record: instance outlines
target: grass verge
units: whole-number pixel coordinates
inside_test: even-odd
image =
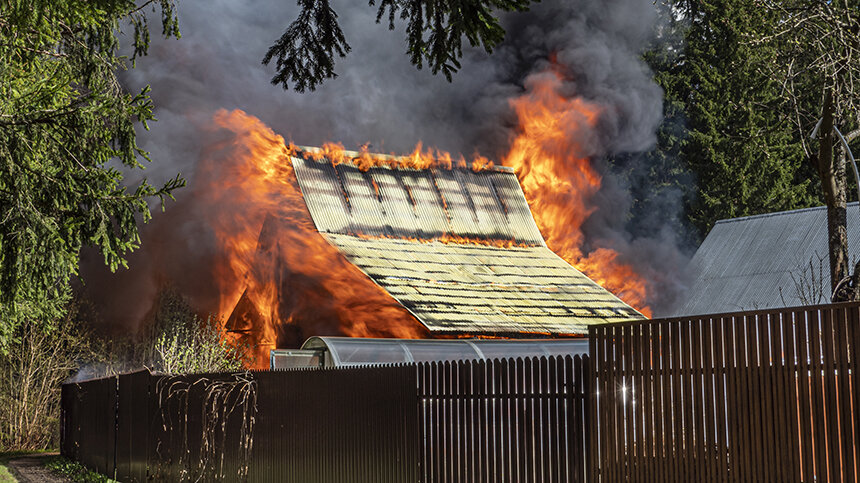
[[[13,476],[7,466],[8,461],[15,455],[12,453],[0,453],[0,483],[16,483],[17,481]]]
[[[56,474],[78,483],[117,483],[116,481],[108,477],[90,470],[79,463],[59,455],[48,458],[45,463],[45,467]],[[4,483],[1,479],[0,483]]]
[[[17,483],[18,480],[15,478],[12,472],[8,467],[8,462],[12,459],[22,456],[47,452],[49,451],[8,451],[6,452],[0,452],[0,483]]]

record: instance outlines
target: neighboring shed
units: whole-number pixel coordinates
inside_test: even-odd
[[[317,230],[368,276],[387,291],[435,335],[585,334],[589,324],[643,318],[639,313],[546,248],[513,170],[497,168],[476,172],[469,169],[421,169],[374,167],[360,171],[356,166],[292,157],[292,163],[305,201]]]
[[[829,301],[830,295],[826,207],[811,208],[717,221],[689,264],[694,279],[683,302],[670,315],[697,315],[735,311],[789,307]],[[860,246],[860,211],[857,203],[848,203],[848,218],[849,258],[853,261],[857,259]]]

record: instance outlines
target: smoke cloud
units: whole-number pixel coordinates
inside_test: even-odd
[[[150,310],[160,287],[170,283],[203,311],[217,306],[217,289],[211,269],[218,255],[213,231],[202,221],[208,207],[198,202],[193,187],[199,160],[215,146],[231,142],[231,133],[213,128],[212,118],[219,109],[240,109],[261,119],[276,132],[299,145],[320,145],[328,140],[342,142],[348,150],[369,143],[371,151],[409,153],[417,142],[469,157],[476,152],[500,161],[513,137],[516,118],[508,101],[524,92],[528,77],[545,71],[552,57],[566,78],[562,93],[604,106],[597,127],[588,134],[584,153],[592,157],[605,182],[594,200],[597,208],[583,227],[587,248],[610,247],[654,284],[652,307],[658,315],[678,294],[677,274],[686,260],[673,233],[657,216],[632,231],[628,215],[636,180],[616,178],[605,159],[612,155],[649,150],[655,144],[655,132],[662,116],[662,93],[638,54],[654,35],[657,12],[651,0],[544,0],[525,13],[504,15],[507,39],[491,56],[478,49],[467,50],[461,70],[451,82],[410,65],[406,50],[404,24],[391,31],[375,21],[375,9],[364,2],[339,1],[333,4],[353,51],[335,65],[338,76],[314,91],[301,94],[268,84],[274,70],[259,63],[264,53],[297,15],[297,6],[276,0],[248,2],[213,0],[205,2],[184,1],[179,4],[181,40],[154,38],[149,56],[138,61],[138,67],[124,74],[123,81],[133,90],[150,83],[158,120],[139,140],[155,161],[144,174],[150,181],[161,182],[181,172],[192,186],[178,193],[178,200],[143,229],[143,247],[131,256],[129,270],[110,275],[97,257],[87,252],[82,272],[87,294],[99,305],[104,323],[133,331]],[[670,196],[661,201],[666,213],[679,213],[681,204]],[[627,163],[645,162],[633,155]]]

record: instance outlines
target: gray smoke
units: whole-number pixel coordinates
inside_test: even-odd
[[[677,273],[684,260],[673,234],[657,218],[643,230],[631,232],[626,217],[632,202],[630,191],[635,179],[616,179],[605,160],[609,156],[648,150],[655,144],[655,131],[662,117],[662,93],[639,56],[654,34],[658,14],[651,0],[550,0],[535,4],[530,12],[504,15],[507,39],[491,56],[479,49],[467,50],[462,69],[451,82],[411,65],[405,52],[404,24],[393,31],[375,23],[375,9],[362,0],[333,2],[353,52],[335,66],[338,78],[325,82],[317,91],[300,94],[269,85],[273,70],[260,64],[263,54],[296,16],[298,7],[283,1],[186,0],[179,3],[181,40],[154,39],[150,54],[122,79],[132,89],[150,83],[158,120],[139,140],[155,161],[144,174],[153,182],[163,181],[180,172],[193,183],[195,166],[204,147],[226,139],[225,134],[211,131],[211,118],[218,109],[241,109],[259,118],[287,139],[301,145],[319,145],[326,141],[340,141],[350,150],[368,142],[376,152],[409,152],[417,142],[469,157],[477,151],[497,161],[506,151],[516,123],[508,100],[522,93],[527,76],[545,70],[553,54],[568,80],[563,92],[595,102],[605,108],[587,149],[604,177],[604,185],[596,199],[599,208],[585,226],[588,247],[608,246],[621,252],[621,258],[651,276],[659,288],[650,302],[657,313],[677,295]],[[186,189],[166,213],[158,214],[143,234],[143,248],[133,255],[127,272],[107,276],[98,259],[85,264],[83,273],[90,296],[102,302],[104,320],[132,327],[145,315],[160,286],[169,281],[200,307],[208,307],[218,297],[207,266],[215,256],[213,234],[194,217],[203,208],[193,203],[193,189]],[[681,205],[668,197],[664,208],[678,214]]]

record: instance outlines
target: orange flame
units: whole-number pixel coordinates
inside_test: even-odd
[[[601,178],[583,152],[583,135],[595,126],[601,111],[601,107],[580,98],[566,98],[559,93],[563,78],[558,72],[550,71],[530,78],[527,82],[527,93],[511,102],[519,120],[519,130],[502,164],[513,168],[518,176],[536,222],[550,249],[595,281],[650,318],[650,308],[646,306],[647,282],[628,265],[617,261],[618,254],[610,249],[602,247],[586,255],[582,249],[584,239],[581,227],[594,209],[589,203],[590,199],[601,187]]]
[[[359,152],[346,151],[341,143],[334,143],[326,142],[321,148],[309,149],[297,153],[302,156],[317,161],[328,161],[335,165],[346,163],[352,164],[362,171],[366,171],[373,167],[386,167],[398,169],[416,169],[421,170],[433,168],[439,169],[470,168],[476,172],[494,168],[493,162],[482,156],[476,154],[472,162],[468,163],[464,157],[460,156],[456,158],[449,153],[441,150],[428,149],[424,150],[420,141],[411,154],[404,156],[398,156],[394,154],[385,155],[369,152],[367,146],[362,146]]]
[[[292,333],[302,340],[309,335],[343,335],[359,337],[391,337],[410,338],[427,337],[426,330],[412,315],[350,263],[317,232],[303,202],[289,157],[298,151],[257,119],[239,110],[229,112],[222,110],[215,115],[215,124],[234,133],[235,137],[229,145],[217,145],[198,170],[197,193],[212,207],[205,215],[216,234],[221,252],[227,254],[214,266],[216,282],[220,285],[219,313],[229,317],[244,296],[244,305],[260,318],[248,336],[255,349],[255,367],[266,367],[269,350]]]
[[[316,231],[298,187],[289,156],[302,156],[335,164],[350,162],[364,170],[379,166],[404,169],[446,169],[471,167],[475,171],[493,168],[493,162],[477,154],[470,164],[465,159],[418,145],[409,156],[370,154],[365,146],[358,152],[346,151],[340,143],[327,143],[318,149],[301,149],[287,143],[259,120],[241,111],[219,111],[215,117],[216,126],[233,132],[233,140],[214,146],[196,175],[197,195],[213,208],[206,213],[224,256],[214,268],[220,291],[219,313],[235,316],[241,306],[257,319],[246,337],[256,346],[256,367],[265,367],[270,348],[299,343],[305,336],[335,334],[352,336],[417,338],[430,336],[426,329],[400,305],[349,262]],[[568,98],[558,93],[563,81],[558,73],[550,72],[528,79],[527,93],[511,102],[520,122],[518,132],[502,164],[515,170],[539,228],[549,248],[604,287],[650,317],[650,309],[646,306],[647,284],[629,265],[618,261],[618,253],[605,247],[584,254],[582,225],[595,208],[590,205],[591,197],[600,189],[601,179],[585,154],[583,134],[595,127],[602,108],[579,98]],[[415,241],[502,246],[522,246],[511,240],[475,240],[449,234],[430,240]],[[284,344],[285,333],[294,340]]]
[[[412,242],[430,244],[428,243],[438,242],[446,244],[469,245],[485,246],[503,248],[508,248],[517,247],[526,248],[536,246],[530,244],[513,240],[492,238],[494,239],[472,238],[447,233],[431,238],[397,237],[386,235],[369,235],[358,233],[353,236],[364,239],[391,239],[406,240]]]

